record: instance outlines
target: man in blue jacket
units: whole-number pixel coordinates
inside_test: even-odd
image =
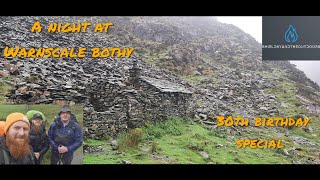
[[[71,164],[73,157],[74,152],[82,145],[82,130],[76,119],[75,115],[72,114],[69,105],[63,105],[60,110],[60,112],[51,125],[48,132],[48,139],[50,144],[52,148],[51,160],[51,164]]]

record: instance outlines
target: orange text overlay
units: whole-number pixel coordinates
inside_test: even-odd
[[[48,32],[51,33],[61,33],[59,32],[68,33],[87,32],[87,28],[91,26],[92,25],[90,22],[87,22],[83,23],[64,23],[66,24],[58,23],[50,23],[47,29]],[[96,24],[93,31],[96,32],[108,32],[109,27],[114,25],[113,24],[112,22],[108,22],[106,23],[100,23]],[[38,21],[34,23],[31,29],[31,32],[36,32],[34,31],[41,32],[43,28],[39,21]]]
[[[69,58],[67,57],[74,58],[82,58],[86,57],[86,48],[32,48],[28,49],[19,47],[10,47],[6,46],[3,52],[4,57],[9,57],[30,58],[37,58],[41,57],[50,58],[60,58],[64,57]],[[129,58],[133,52],[135,48],[125,48],[113,47],[111,48],[91,48],[91,53],[92,51],[91,57],[94,58],[106,58],[110,57],[115,58],[113,57],[122,58]]]
[[[261,140],[256,139],[252,140],[246,139],[245,140],[239,139],[241,140],[237,140],[236,143],[237,144],[236,148],[246,148],[248,147],[253,149],[256,148],[264,149],[269,148],[276,148],[280,149],[285,147],[281,144],[281,140],[273,140],[275,139],[269,140],[265,140],[261,139]]]
[[[292,126],[303,127],[307,126],[307,125],[311,119],[311,117],[294,119],[292,118],[283,118],[279,117],[269,118],[260,118],[258,117],[253,119],[254,121],[253,127],[254,126],[266,126],[275,127],[279,126],[281,127],[288,126]],[[249,126],[249,119],[247,118],[239,117],[235,117],[229,116],[226,118],[223,116],[218,116],[216,117],[217,121],[217,126],[228,126],[226,127],[235,126]]]

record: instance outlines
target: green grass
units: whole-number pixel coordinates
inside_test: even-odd
[[[60,110],[60,106],[58,105],[49,104],[33,105],[29,105],[29,109],[26,105],[10,105],[0,104],[0,120],[5,120],[7,115],[14,112],[20,112],[25,114],[28,110],[37,110],[42,112],[46,117],[47,122],[46,125],[47,132],[49,128],[53,121],[54,117],[58,114]],[[72,112],[76,117],[81,127],[83,127],[83,107],[80,105],[72,105],[71,108]],[[45,155],[43,161],[44,164],[50,164],[50,161],[51,147],[48,152]],[[75,153],[75,157],[77,155],[82,157],[83,151],[81,146]],[[81,157],[80,162],[81,163],[82,163],[82,159]]]
[[[0,104],[0,119],[6,119],[6,116],[10,114],[11,113],[16,112],[20,112],[25,114],[27,112],[26,109],[27,111],[26,105],[6,105]]]
[[[201,85],[201,81],[209,79],[211,77],[204,76],[190,75],[188,76],[181,76],[182,79],[194,85]]]
[[[171,118],[167,121],[154,124],[148,125],[142,129],[143,133],[139,148],[129,148],[120,150],[120,149],[113,151],[107,142],[94,141],[94,144],[103,144],[105,151],[100,153],[88,154],[84,154],[84,164],[117,164],[121,162],[121,160],[127,160],[135,164],[206,164],[210,162],[221,164],[277,164],[290,163],[284,156],[274,149],[249,149],[251,148],[239,149],[236,148],[236,137],[231,138],[216,132],[213,132],[204,127],[189,120],[178,118]],[[206,159],[200,153],[201,150],[207,152],[210,158]],[[155,159],[154,156],[163,157],[159,159]],[[92,142],[92,140],[87,140],[88,144]],[[154,151],[150,151],[153,147]],[[219,147],[221,144],[223,147]]]
[[[270,79],[275,79],[282,78],[286,77],[287,73],[286,70],[275,68],[274,67],[272,72],[266,71],[257,71],[256,73],[260,75],[265,78]]]
[[[5,99],[5,95],[9,93],[10,91],[14,89],[15,88],[5,82],[0,82],[0,104],[4,104],[6,102]]]
[[[143,134],[143,139],[148,140],[152,140],[156,138],[160,138],[165,135],[171,135],[176,136],[181,135],[185,128],[184,124],[188,121],[181,118],[177,118],[171,117],[166,121],[163,121],[155,123],[147,123],[146,126],[143,130],[144,136]]]
[[[306,132],[300,127],[296,127],[291,130],[290,131],[291,134],[296,136],[300,136],[308,139],[309,140],[319,143],[320,143],[320,138],[319,140],[320,134],[320,119],[317,117],[311,117],[311,119],[306,127],[307,128],[311,127],[313,130],[313,132]]]
[[[284,82],[277,85],[277,86],[266,91],[270,94],[276,95],[277,99],[284,103],[289,107],[285,108],[281,108],[281,109],[285,114],[287,116],[293,116],[297,114],[301,114],[306,113],[304,109],[299,108],[300,102],[296,95],[296,91],[297,89],[294,83],[288,82]]]
[[[142,130],[140,128],[136,128],[134,129],[130,129],[129,132],[122,133],[119,137],[119,149],[134,148],[138,148],[138,146],[141,140],[142,134]]]

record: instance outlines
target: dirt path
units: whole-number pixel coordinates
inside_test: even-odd
[[[83,144],[80,148],[75,151],[72,163],[70,164],[83,164]]]

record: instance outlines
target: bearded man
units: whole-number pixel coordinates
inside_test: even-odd
[[[29,144],[30,140],[29,138],[30,124],[28,118],[24,114],[20,113],[12,113],[7,116],[4,128],[4,135],[0,137],[0,164],[35,164],[35,158],[34,153],[32,148]]]
[[[43,122],[44,118],[40,113],[35,113],[37,114],[34,114],[31,120],[30,137],[30,144],[32,147],[36,158],[35,160],[36,164],[41,164],[41,162],[45,153],[47,152],[49,148],[49,144],[48,139],[46,132],[45,125]]]

